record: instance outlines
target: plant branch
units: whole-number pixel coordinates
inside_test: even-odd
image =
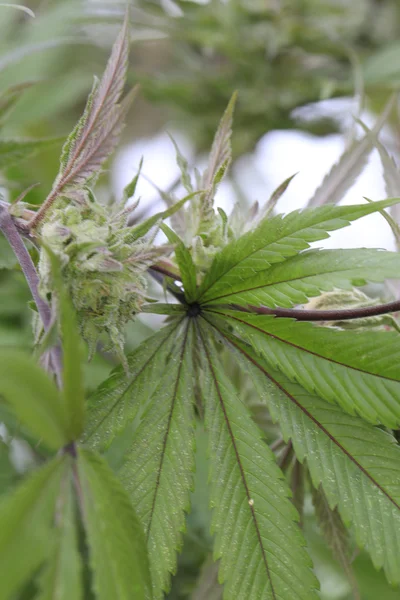
[[[0,206],[0,229],[10,244],[25,276],[44,326],[47,331],[51,322],[51,313],[49,305],[41,298],[38,291],[39,279],[33,262],[29,253],[24,244],[20,234],[11,216],[5,207]]]
[[[51,327],[52,318],[50,306],[42,299],[39,293],[39,278],[35,266],[18,230],[6,206],[0,205],[0,229],[11,246],[24,274],[32,295],[37,307],[39,315],[43,323],[44,328],[46,331]],[[62,384],[62,369],[61,348],[57,346],[49,351],[48,358],[48,368],[55,373],[58,384],[60,388]]]
[[[338,321],[356,319],[387,314],[400,311],[400,300],[396,300],[388,303],[366,307],[350,309],[326,310],[316,310],[276,308],[270,308],[263,306],[258,307],[251,305],[244,307],[234,304],[228,307],[244,312],[257,314],[270,315],[282,318],[292,318],[301,321]]]
[[[153,266],[149,268],[149,272],[154,279],[162,286],[164,282],[164,276],[175,277],[171,274],[167,274],[165,270],[160,272],[160,268],[154,268],[157,266]],[[179,291],[178,292],[179,288],[168,283],[167,282],[166,288],[175,298],[178,302],[182,304],[186,304],[185,296],[183,292]]]

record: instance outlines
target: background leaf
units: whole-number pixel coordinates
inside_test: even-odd
[[[78,463],[79,479],[82,491],[83,517],[90,553],[90,562],[93,578],[93,589],[98,600],[109,600],[114,597],[123,600],[148,600],[150,593],[150,582],[146,546],[141,525],[122,486],[105,462],[98,455],[86,450],[79,450]]]
[[[16,415],[25,426],[36,436],[52,449],[58,449],[70,441],[68,429],[68,422],[59,393],[55,385],[44,371],[37,366],[34,361],[22,353],[8,349],[0,349],[0,392],[12,407]]]
[[[0,559],[2,567],[1,583],[1,598],[5,600],[13,596],[50,554],[52,547],[52,534],[51,529],[55,513],[56,499],[60,489],[60,483],[66,468],[66,458],[56,458],[30,476],[11,493],[0,500]]]

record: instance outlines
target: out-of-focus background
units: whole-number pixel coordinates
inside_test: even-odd
[[[141,200],[135,213],[138,220],[160,209],[163,203],[161,191],[181,195],[172,135],[193,169],[203,167],[216,127],[234,90],[239,92],[232,139],[234,159],[230,174],[219,188],[216,203],[228,213],[237,202],[250,206],[257,200],[261,206],[287,177],[297,173],[277,207],[281,213],[319,202],[313,196],[325,176],[347,148],[350,156],[343,166],[343,195],[324,200],[347,203],[363,202],[363,196],[375,200],[392,195],[400,178],[383,177],[382,154],[368,142],[362,146],[357,142],[365,133],[360,121],[372,129],[386,109],[387,117],[379,138],[395,162],[400,154],[398,104],[396,96],[388,109],[389,96],[400,87],[400,0],[131,0],[130,86],[139,82],[142,90],[130,113],[121,146],[97,186],[99,198],[119,197],[144,157],[143,169],[137,190]],[[100,76],[125,12],[125,3],[99,0],[32,0],[24,3],[36,16],[5,7],[0,8],[0,108],[10,93],[15,103],[0,121],[0,140],[60,137],[59,143],[10,167],[0,152],[0,190],[11,201],[32,184],[41,183],[30,192],[27,201],[38,204],[46,196],[57,173],[61,144],[81,113],[95,73]],[[184,546],[169,599],[216,600],[222,598],[210,552],[212,546],[206,492],[206,463],[198,464],[197,485]],[[32,344],[28,290],[19,271],[0,271],[0,345],[27,347]],[[318,575],[322,582],[321,597],[325,600],[349,600],[353,597],[349,582],[316,527],[310,504],[305,513],[305,528]],[[396,250],[395,238],[388,223],[378,213],[334,234],[320,245],[327,247],[380,247]],[[389,587],[381,573],[377,573],[363,551],[353,561],[363,600],[392,600],[400,598],[400,592]],[[95,387],[113,367],[113,357],[98,355],[87,370],[88,389]],[[155,324],[147,318],[127,331],[127,350],[134,348]],[[205,446],[204,433],[198,431],[198,448]],[[392,175],[397,167],[391,162]]]

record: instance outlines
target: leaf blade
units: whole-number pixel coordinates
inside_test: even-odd
[[[103,459],[91,451],[80,449],[78,455],[78,470],[83,499],[83,516],[90,552],[90,561],[93,572],[93,585],[97,600],[107,600],[114,598],[129,600],[133,597],[138,600],[146,600],[149,594],[150,582],[147,557],[144,538],[141,525],[130,503],[127,495],[120,483]]]
[[[144,527],[148,547],[153,585],[153,599],[161,599],[169,586],[170,574],[176,571],[176,551],[182,547],[182,533],[185,523],[185,513],[190,507],[189,492],[193,485],[194,455],[194,427],[192,347],[192,333],[191,322],[188,318],[182,328],[180,343],[175,350],[175,357],[168,366],[168,378],[161,382],[138,428],[132,445],[126,456],[125,463],[119,473],[122,479]]]
[[[204,303],[216,300],[240,280],[244,281],[251,276],[291,257],[308,248],[310,243],[330,236],[327,232],[345,227],[352,221],[397,203],[400,199],[390,199],[372,204],[338,207],[330,205],[301,211],[294,211],[285,216],[279,215],[271,219],[262,221],[256,229],[245,234],[240,239],[230,243],[219,253],[215,257],[210,269],[203,281],[198,293],[197,299]]]
[[[42,370],[29,358],[24,353],[3,349],[0,352],[0,392],[6,399],[21,422],[36,436],[52,449],[58,449],[70,441],[69,436],[67,419],[61,399],[56,386]]]
[[[225,582],[225,597],[240,600],[255,598],[262,600],[282,598],[307,599],[316,598],[316,581],[310,569],[310,560],[303,547],[305,543],[294,521],[298,520],[298,513],[288,499],[289,493],[282,475],[268,446],[262,441],[260,433],[236,394],[219,361],[217,353],[209,341],[205,342],[205,336],[212,337],[209,326],[202,327],[202,339],[205,355],[204,360],[208,383],[203,391],[206,404],[206,417],[210,438],[210,461],[211,500],[214,510],[212,524],[216,534],[214,557],[221,559],[220,580]],[[242,561],[242,552],[251,559]]]

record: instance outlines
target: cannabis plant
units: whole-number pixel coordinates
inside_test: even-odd
[[[214,561],[218,561],[218,582],[213,564],[203,555],[204,570],[193,597],[235,600],[310,600],[318,597],[318,584],[302,530],[305,504],[312,498],[315,516],[351,583],[354,598],[360,598],[352,568],[353,543],[367,550],[376,569],[383,569],[390,584],[400,584],[400,452],[397,440],[400,417],[400,341],[396,319],[387,315],[400,309],[398,301],[383,304],[357,288],[400,277],[400,254],[375,249],[321,250],[309,246],[351,222],[379,211],[397,228],[385,209],[400,203],[400,197],[348,206],[335,205],[377,139],[377,127],[351,146],[316,193],[309,208],[284,215],[276,214],[276,203],[291,181],[282,184],[262,211],[235,209],[230,216],[213,205],[217,188],[229,168],[231,128],[236,95],[232,97],[216,133],[205,173],[192,173],[177,147],[177,158],[187,195],[179,200],[165,194],[167,210],[131,227],[138,173],[119,199],[106,206],[95,197],[94,184],[117,141],[135,91],[123,96],[129,49],[127,17],[101,81],[96,79],[81,118],[65,142],[53,187],[36,213],[21,197],[16,204],[0,204],[0,228],[14,254],[4,253],[3,267],[11,268],[17,260],[31,289],[35,341],[34,358],[10,348],[0,350],[1,420],[4,424],[0,512],[0,599],[161,599],[170,589],[184,535],[195,479],[196,444],[204,427],[207,436],[208,486]],[[85,346],[91,357],[97,350],[114,352],[121,363],[86,400],[82,369]],[[124,329],[140,312],[166,316],[159,330],[127,354],[124,347]],[[14,469],[11,451],[16,446],[25,455],[24,472]],[[396,168],[379,145],[390,170],[393,188],[399,180]],[[156,232],[164,232],[166,243],[156,244]]]

